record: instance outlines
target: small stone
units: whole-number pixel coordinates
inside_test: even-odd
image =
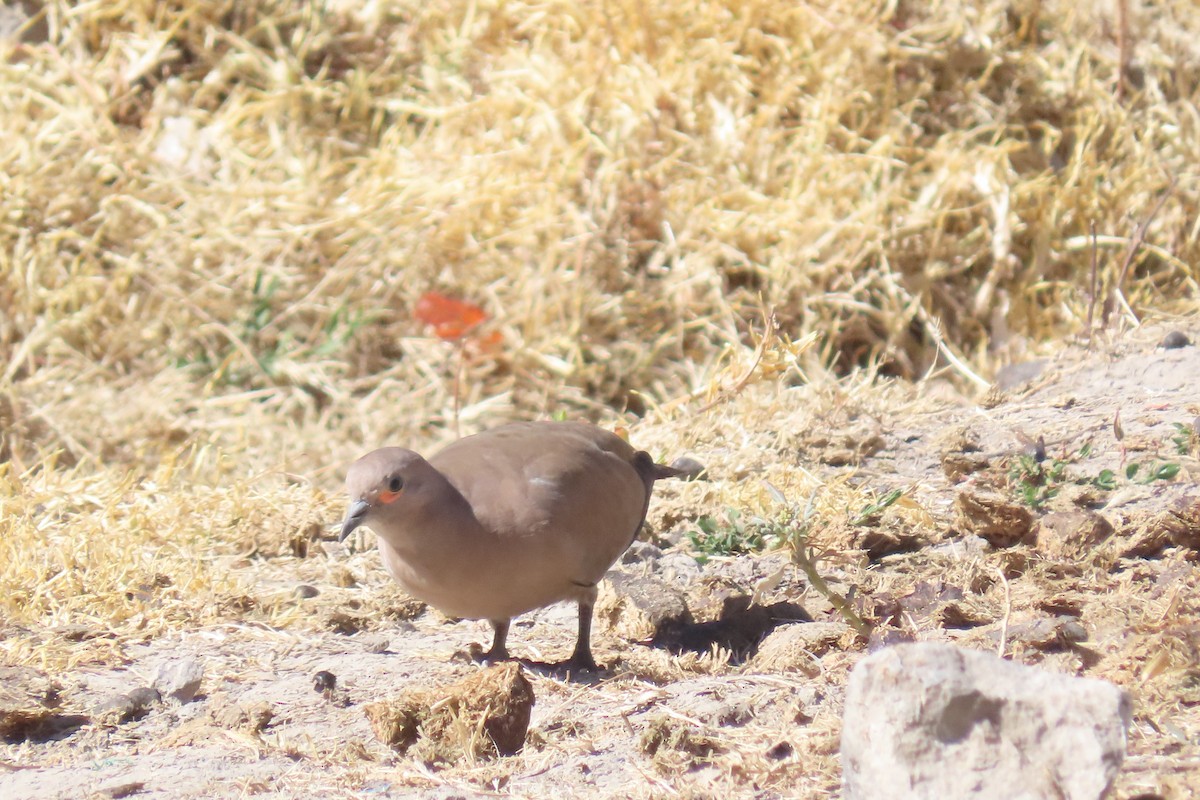
[[[306,584],[300,584],[294,589],[294,594],[297,599],[310,599],[319,596],[320,592],[316,587]]]
[[[246,703],[231,703],[226,696],[221,696],[219,701],[215,698],[208,712],[209,718],[220,727],[231,730],[237,730],[249,733],[259,733],[267,727],[274,717],[274,710],[269,702],[261,701]]]
[[[162,701],[161,695],[159,691],[152,687],[137,687],[128,693],[129,699],[139,706],[147,708]]]
[[[1061,651],[1081,642],[1087,641],[1088,637],[1086,630],[1074,617],[1064,615],[1054,618],[1041,618],[1012,624],[1007,631],[1009,642],[1016,644],[1023,644],[1040,651],[1047,652]],[[999,633],[995,632],[994,637],[998,638]]]
[[[141,792],[144,788],[144,782],[138,781],[119,780],[100,786],[97,791],[101,796],[118,800]]]
[[[687,481],[704,480],[708,480],[709,476],[706,467],[697,460],[690,457],[684,456],[674,460],[670,465],[673,468],[681,471],[680,478]]]
[[[1009,391],[1021,388],[1038,378],[1043,372],[1048,363],[1045,358],[1003,366],[997,373],[994,386],[1001,391]]]
[[[1177,349],[1190,346],[1192,343],[1188,336],[1181,331],[1177,330],[1172,330],[1166,334],[1160,342],[1159,347],[1166,350]]]
[[[704,570],[692,555],[675,548],[666,550],[655,566],[654,574],[669,585],[674,586],[682,586],[698,580],[704,574]]]
[[[662,557],[663,553],[662,549],[650,542],[634,541],[622,556],[620,560],[622,564],[651,563]]]
[[[139,687],[127,693],[112,696],[98,704],[94,711],[94,715],[101,721],[110,724],[122,724],[140,719],[146,716],[153,707],[161,701],[160,693],[152,687]]]
[[[628,641],[643,643],[660,642],[678,635],[693,620],[683,595],[666,583],[654,577],[644,577],[614,571],[602,585],[595,609],[596,618],[603,621],[614,634]]]
[[[385,633],[364,634],[359,638],[364,651],[373,654],[381,654],[391,652],[391,637]]]
[[[796,671],[811,675],[821,672],[820,657],[830,651],[848,645],[854,633],[848,624],[836,622],[802,622],[783,625],[777,628],[762,641],[749,665],[756,671],[770,673]]]
[[[159,665],[152,681],[152,686],[165,698],[170,698],[184,704],[191,702],[199,691],[204,673],[204,666],[195,659],[185,658],[171,662],[165,662]]]

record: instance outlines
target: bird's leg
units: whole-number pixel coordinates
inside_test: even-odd
[[[479,656],[478,660],[490,663],[495,663],[509,659],[509,654],[506,647],[506,640],[510,623],[509,619],[496,620],[489,620],[494,632],[493,643],[489,651]]]
[[[564,666],[570,669],[589,671],[595,671],[599,669],[593,657],[591,650],[591,629],[593,614],[594,598],[590,599],[580,599],[578,606],[578,636],[574,651],[570,659]]]

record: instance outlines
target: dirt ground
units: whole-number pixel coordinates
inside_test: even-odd
[[[0,752],[0,796],[5,798],[394,797],[826,797],[839,795],[838,750],[843,691],[849,671],[868,648],[906,639],[951,641],[1050,669],[1115,681],[1136,698],[1126,764],[1115,790],[1116,798],[1190,798],[1200,782],[1200,639],[1196,529],[1165,524],[1197,489],[1196,420],[1200,412],[1200,347],[1159,347],[1169,329],[1154,327],[1111,340],[1065,345],[1059,354],[1003,376],[1007,389],[969,400],[940,382],[879,384],[856,391],[756,385],[728,402],[738,411],[702,429],[685,418],[639,427],[631,435],[655,454],[687,455],[709,466],[709,480],[659,483],[646,535],[615,569],[683,593],[691,621],[651,644],[623,639],[630,626],[617,612],[597,615],[596,656],[608,668],[595,678],[527,672],[535,699],[526,747],[512,757],[439,760],[395,753],[375,739],[363,705],[412,687],[445,686],[478,670],[463,654],[491,634],[484,623],[448,620],[400,595],[383,573],[369,535],[339,546],[324,520],[310,545],[286,558],[228,560],[250,603],[284,597],[299,624],[223,624],[122,644],[122,662],[102,667],[90,661],[52,677],[25,668],[8,674],[10,695],[53,680],[61,703],[37,731],[12,728]],[[815,508],[807,538],[821,574],[875,629],[869,640],[856,634],[792,562],[787,547],[696,560],[689,537],[700,508],[729,522],[720,500],[731,485],[762,495],[744,520],[786,518],[766,480],[788,499],[796,516]],[[574,640],[574,609],[560,605],[516,620],[508,643],[516,655],[535,660],[564,659]],[[200,693],[190,702],[162,701],[125,715],[97,712],[107,701],[149,683],[158,665],[191,661],[204,667]],[[878,497],[902,488],[900,499],[884,509],[839,508],[839,487],[865,487]],[[66,622],[45,635],[89,640],[104,633]],[[335,690],[317,691],[313,677],[324,670],[338,678]],[[1200,326],[1179,329],[1196,343]]]

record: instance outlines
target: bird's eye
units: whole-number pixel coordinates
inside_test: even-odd
[[[393,493],[399,492],[403,487],[403,480],[398,476],[393,476],[390,480],[388,486],[389,491]]]

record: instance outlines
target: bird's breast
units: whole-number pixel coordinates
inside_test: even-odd
[[[505,619],[574,596],[578,590],[572,577],[577,568],[555,554],[517,539],[508,539],[501,548],[479,543],[474,547],[464,547],[433,562],[420,553],[410,558],[381,540],[380,551],[387,570],[406,592],[451,616],[475,619]]]

